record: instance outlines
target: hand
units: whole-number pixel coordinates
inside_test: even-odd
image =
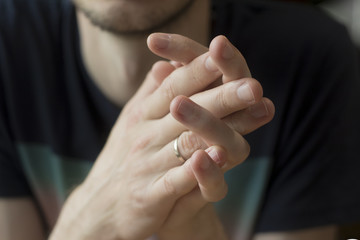
[[[243,161],[248,153],[249,147],[237,129],[248,133],[271,119],[273,114],[273,107],[270,101],[262,98],[261,86],[254,79],[245,79],[227,83],[214,89],[201,92],[223,74],[225,82],[230,81],[230,74],[221,73],[226,69],[223,62],[219,64],[210,51],[192,59],[184,66],[176,69],[171,64],[160,62],[156,64],[133,99],[127,104],[115,125],[103,150],[86,180],[68,199],[52,236],[54,238],[64,239],[64,234],[79,239],[143,239],[159,231],[171,217],[182,199],[190,199],[194,191],[199,186],[201,197],[199,203],[216,200],[225,194],[209,188],[207,180],[216,181],[223,178],[219,165],[224,165],[223,169],[229,169]],[[252,119],[250,107],[258,104],[267,107],[266,115],[255,123],[248,121]],[[179,135],[181,154],[190,158],[183,164],[174,156],[172,144],[175,138]],[[236,96],[235,87],[242,85],[250,87],[253,97],[247,101]],[[196,152],[185,144],[186,140],[201,139],[202,146]],[[219,70],[207,70],[205,62],[210,55]],[[173,59],[177,61],[184,56],[190,56],[187,51],[175,51]],[[219,95],[223,97],[222,104],[211,105]],[[191,96],[199,103],[204,103],[202,108],[185,96]],[[168,111],[171,103],[171,115]]]
[[[212,110],[216,117],[228,116],[222,119],[230,126],[242,135],[249,133],[270,120],[274,113],[274,107],[268,99],[261,98],[262,94],[261,86],[254,79],[241,79],[251,76],[250,72],[243,57],[231,44],[225,37],[220,36],[216,38],[211,42],[209,54],[211,57],[211,69],[222,72],[222,79],[224,83],[235,81],[234,84],[229,85],[226,92],[222,87],[209,90],[213,95],[208,98],[201,98],[205,95],[197,94],[191,98],[202,105]],[[202,191],[198,188],[191,193],[178,200],[172,213],[164,224],[159,234],[161,239],[226,239],[221,227],[211,207],[206,201],[218,201],[226,194],[226,186],[222,175],[218,168],[223,164],[218,161],[218,165],[212,164],[205,175],[197,180]],[[159,48],[151,42],[151,38],[166,37],[158,34],[150,36],[149,41],[150,49],[154,52],[163,57],[173,61],[177,67],[185,65],[192,60],[195,55],[208,50],[189,39],[185,39],[176,35],[172,35],[171,44],[177,46],[181,45],[182,49],[187,49],[187,51],[179,51],[174,54],[176,47],[169,47],[169,49]],[[238,85],[239,80],[249,84],[251,89],[257,91],[254,95],[254,101],[247,102],[245,98],[242,106],[237,106],[245,110],[227,115],[232,112],[236,106],[228,107],[232,105],[231,100],[235,93],[228,98],[231,87],[235,92],[234,86]],[[188,158],[193,151],[207,146],[198,136],[192,132],[186,132],[182,134],[186,148],[190,151],[183,154]],[[174,112],[174,117],[187,126],[186,122]],[[227,170],[235,165],[229,164],[221,169],[223,171]],[[226,158],[212,156],[213,160]],[[216,112],[217,108],[225,112]],[[234,105],[239,104],[235,100]],[[209,133],[213,130],[209,128]],[[197,169],[197,173],[202,172]],[[260,96],[259,100],[256,96]],[[218,103],[222,103],[221,107]]]

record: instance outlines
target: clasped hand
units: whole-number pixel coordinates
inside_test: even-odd
[[[171,61],[160,61],[154,64],[141,87],[124,108],[113,128],[106,144],[85,181],[71,195],[65,205],[53,234],[55,240],[58,232],[66,231],[79,239],[144,239],[156,233],[162,239],[225,239],[221,224],[209,203],[221,200],[227,194],[227,186],[224,177],[224,173],[244,161],[251,150],[243,135],[253,131],[271,120],[274,114],[274,107],[271,101],[263,96],[262,88],[259,82],[252,78],[244,58],[236,48],[223,36],[216,37],[211,43],[209,49],[189,39],[179,35],[156,33],[148,37],[148,46],[152,52]],[[185,162],[180,161],[174,153],[173,143],[178,137],[178,149]]]

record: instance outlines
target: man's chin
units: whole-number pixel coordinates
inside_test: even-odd
[[[114,5],[113,7],[109,7],[105,9],[95,11],[81,1],[74,0],[77,10],[83,13],[93,25],[105,31],[118,35],[147,35],[153,32],[160,31],[167,28],[166,26],[174,22],[184,14],[192,5],[194,1],[190,0],[183,7],[172,13],[163,14],[164,10],[152,9],[154,11],[139,11],[135,12],[130,10],[126,11],[120,6]]]
[[[114,21],[110,21],[105,19],[97,18],[93,16],[89,13],[84,11],[82,11],[84,14],[93,25],[104,31],[109,32],[116,35],[148,35],[153,32],[158,31],[166,25],[162,23],[161,23],[157,25],[145,25],[137,26],[139,25],[130,24],[130,23],[125,25],[123,21],[122,24],[115,24],[118,22]]]

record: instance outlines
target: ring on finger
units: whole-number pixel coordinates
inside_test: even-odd
[[[186,161],[181,155],[178,148],[178,140],[180,136],[176,138],[174,142],[173,149],[174,147],[174,152],[177,158],[183,163]]]

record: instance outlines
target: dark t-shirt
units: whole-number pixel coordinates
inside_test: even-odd
[[[247,136],[253,151],[245,163],[226,174],[229,185],[229,195],[216,206],[229,234],[235,239],[247,238],[254,231],[284,231],[324,225],[360,221],[360,188],[356,186],[359,181],[360,158],[357,150],[360,131],[360,102],[355,96],[360,93],[359,64],[356,60],[356,52],[348,37],[345,28],[331,20],[318,10],[293,4],[252,1],[246,2],[215,2],[213,10],[213,35],[224,34],[236,45],[246,58],[253,75],[263,86],[265,95],[274,101],[276,108],[276,116],[270,124]],[[68,0],[49,1],[45,0],[0,0],[0,197],[32,196],[39,205],[40,210],[49,227],[53,225],[64,201],[73,188],[84,179],[101,149],[114,122],[121,110],[113,105],[99,90],[88,75],[81,59],[77,26],[74,8]]]

